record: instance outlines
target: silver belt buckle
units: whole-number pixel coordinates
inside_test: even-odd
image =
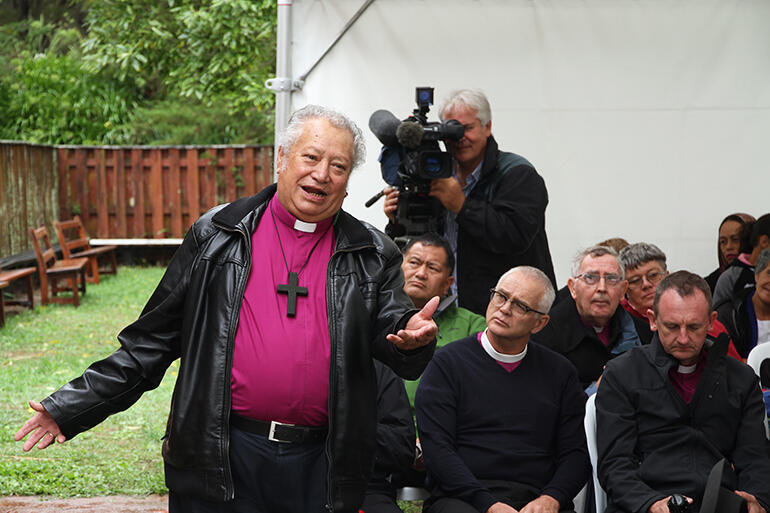
[[[294,424],[283,423],[274,421],[270,421],[270,427],[268,436],[268,440],[280,443],[291,443],[287,440],[283,440],[275,438],[275,432],[276,426],[294,426]]]

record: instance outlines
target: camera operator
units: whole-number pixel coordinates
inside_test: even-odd
[[[459,305],[480,314],[484,314],[489,296],[489,291],[495,284],[497,278],[510,268],[522,265],[534,266],[543,271],[555,285],[555,278],[545,228],[545,211],[548,201],[547,191],[543,179],[526,159],[516,154],[500,151],[491,132],[491,113],[489,103],[484,93],[478,90],[461,90],[451,93],[440,109],[440,120],[456,119],[465,127],[464,137],[457,141],[446,140],[446,145],[454,160],[453,176],[431,181],[430,195],[438,199],[446,209],[443,235],[449,242],[456,256],[455,274]],[[398,188],[388,187],[383,210],[390,220],[386,230],[390,236],[401,235],[403,231],[395,222],[399,193]]]

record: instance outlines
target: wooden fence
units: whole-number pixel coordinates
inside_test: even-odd
[[[198,216],[217,204],[254,194],[272,181],[273,146],[246,145],[195,147],[41,146],[13,143],[0,143],[0,188],[7,182],[3,173],[12,175],[16,188],[10,193],[11,198],[23,190],[25,201],[14,201],[6,211],[1,210],[4,219],[14,219],[11,236],[0,239],[0,257],[29,249],[27,227],[45,223],[51,228],[52,219],[67,219],[76,214],[80,215],[90,236],[101,238],[153,238],[182,237]],[[4,208],[7,191],[0,189],[0,208]]]
[[[51,221],[57,218],[58,211],[57,190],[57,172],[53,147],[13,141],[0,141],[0,258],[31,249],[31,242],[27,227],[44,225],[51,226]]]

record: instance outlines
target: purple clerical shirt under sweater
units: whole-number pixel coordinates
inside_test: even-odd
[[[233,411],[245,417],[268,421],[276,421],[309,426],[325,425],[328,420],[330,345],[326,297],[326,280],[327,268],[334,246],[333,217],[317,223],[311,233],[312,225],[300,222],[284,208],[275,196],[270,202],[252,236],[252,258],[250,274],[246,285],[235,338],[231,387]],[[299,273],[299,286],[308,288],[308,295],[297,297],[295,317],[287,317],[288,294],[277,294],[277,285],[289,283],[287,265],[290,271]],[[311,252],[310,259],[303,265]]]

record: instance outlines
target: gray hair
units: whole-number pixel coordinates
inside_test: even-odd
[[[452,91],[440,106],[439,115],[441,121],[446,121],[446,113],[449,111],[459,107],[466,107],[476,111],[477,117],[484,127],[491,121],[491,110],[489,102],[484,93],[478,89],[461,89]]]
[[[287,126],[279,136],[278,147],[283,149],[283,157],[281,163],[282,168],[293,147],[303,133],[306,122],[312,119],[324,119],[337,128],[349,131],[353,138],[354,152],[351,171],[363,163],[366,157],[366,149],[363,134],[359,127],[349,118],[343,114],[323,106],[310,104],[296,111],[291,115]]]
[[[519,266],[510,269],[503,274],[498,281],[496,288],[506,278],[511,275],[519,273],[529,278],[531,278],[539,282],[543,289],[543,293],[538,304],[538,310],[545,312],[549,311],[555,299],[555,291],[551,282],[547,275],[539,269],[529,266]]]
[[[667,271],[666,260],[666,255],[660,248],[653,244],[644,242],[639,242],[628,246],[622,249],[619,253],[619,259],[626,270],[632,270],[651,261],[657,261],[661,266],[663,271]]]
[[[759,275],[767,266],[770,261],[770,248],[765,248],[759,255],[756,262],[755,267],[755,275]]]
[[[606,246],[591,246],[577,253],[572,262],[572,271],[571,273],[572,277],[577,277],[583,260],[588,256],[595,258],[606,255],[610,255],[614,257],[618,265],[620,275],[622,279],[625,279],[625,267],[622,261],[619,259],[618,254],[612,247]]]

